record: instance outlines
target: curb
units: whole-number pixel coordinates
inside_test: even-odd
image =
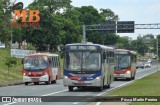
[[[11,81],[13,82],[8,82],[0,83],[0,87],[3,87],[16,85],[24,84],[23,81]]]

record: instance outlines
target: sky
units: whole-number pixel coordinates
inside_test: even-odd
[[[87,6],[93,6],[98,10],[100,10],[100,8],[107,9],[111,9],[114,13],[118,15],[120,20],[118,21],[135,21],[135,24],[145,24],[156,23],[160,23],[160,0],[72,0],[71,6],[72,5],[76,7]],[[132,39],[136,39],[139,34],[144,35],[148,34],[152,34],[156,36],[156,35],[160,34],[160,29],[137,29],[136,28],[135,33],[117,33],[121,36],[128,36],[132,38]],[[17,0],[17,2],[21,2],[20,1],[24,3],[24,6],[26,6],[32,2],[34,1],[32,0]]]

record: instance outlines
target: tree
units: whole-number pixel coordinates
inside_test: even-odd
[[[143,57],[147,51],[148,53],[148,47],[147,46],[142,39],[138,39],[137,42],[137,49],[138,53],[140,53]]]
[[[6,57],[5,64],[8,68],[8,76],[9,74],[9,69],[12,67],[17,65],[17,59],[14,57]]]
[[[10,23],[11,11],[11,5],[10,0],[1,0],[0,3],[0,24],[1,22],[0,27],[0,39],[4,44],[5,42],[5,47],[7,47],[11,44],[9,44],[11,36],[10,38],[11,33],[10,35],[11,31]]]
[[[58,45],[61,43],[60,35],[61,33],[62,25],[60,21],[61,17],[57,16],[57,14],[59,14],[60,9],[65,9],[70,6],[70,0],[66,0],[60,1],[59,2],[55,0],[40,1],[38,0],[39,1],[35,1],[27,7],[30,9],[36,9],[40,10],[40,15],[41,19],[39,23],[40,24],[40,28],[32,28],[30,27],[26,29],[25,33],[25,37],[27,40],[27,42],[32,43],[36,48],[37,46],[37,50],[39,50],[43,51],[47,50],[47,47],[49,47],[49,50],[56,50]]]

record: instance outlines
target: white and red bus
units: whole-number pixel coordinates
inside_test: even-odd
[[[118,49],[114,50],[115,61],[115,65],[114,70],[115,68],[114,73],[114,79],[116,80],[118,78],[122,78],[130,80],[134,79],[136,74],[136,52],[134,51],[132,51],[124,49]]]
[[[28,85],[30,83],[39,84],[39,82],[45,82],[46,84],[55,83],[56,83],[56,80],[60,78],[61,75],[60,70],[60,62],[58,54],[54,54],[40,53],[35,53],[37,54],[32,54],[26,55],[22,61],[23,67],[22,71],[23,79],[23,83],[24,81],[25,85]]]

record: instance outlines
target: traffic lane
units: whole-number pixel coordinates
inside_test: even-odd
[[[5,87],[0,87],[0,95],[3,96],[5,95],[10,96],[34,96],[45,95],[49,94],[47,95],[52,95],[52,93],[54,94],[55,92],[68,91],[67,87],[64,87],[63,84],[63,80],[61,79],[62,80],[57,80],[57,83],[55,84],[46,85],[43,83],[39,85],[29,84],[31,85],[25,86],[24,84],[22,85],[9,86]],[[142,69],[138,69],[137,72],[143,71],[142,70]],[[75,89],[74,91],[80,91],[79,89]],[[85,91],[84,89],[82,92]],[[143,70],[145,70],[144,68]],[[117,85],[119,85],[118,83]],[[88,91],[87,89],[86,91]]]
[[[94,91],[94,88],[78,89],[77,89],[73,92],[67,92],[69,91],[61,93],[57,94],[59,95],[56,94],[51,96],[54,98],[57,96],[62,96],[64,97],[64,95],[66,99],[62,99],[64,101],[68,101],[69,100],[73,101],[73,102],[62,102],[62,101],[60,102],[54,102],[56,100],[50,100],[48,101],[52,101],[52,103],[48,102],[38,103],[23,103],[25,105],[30,105],[28,104],[37,105],[51,105],[49,104],[56,105],[64,105],[64,104],[65,103],[65,105],[75,105],[77,104],[84,105],[88,103],[89,102],[82,102],[83,100],[76,102],[74,102],[75,100],[74,99],[75,95],[76,96],[101,96],[99,95],[106,93],[104,92],[108,92],[115,89],[115,88],[119,88],[117,87],[127,84],[124,82],[122,83],[118,82],[116,82],[122,85],[116,86],[112,86],[111,84],[111,88],[110,89],[106,89],[101,92],[91,92],[89,91]],[[4,105],[13,105],[11,104],[17,105],[21,105],[22,103],[12,103],[14,102],[6,104]],[[57,99],[56,101],[62,100],[61,99]],[[74,97],[68,97],[69,96],[74,96]],[[88,91],[89,92],[84,92],[84,91]],[[73,100],[71,99],[68,98],[73,98]],[[112,84],[114,85],[115,85],[117,84]],[[87,100],[86,98],[85,100]]]
[[[67,96],[80,96],[78,95],[83,96],[88,96],[86,95],[91,96],[97,96],[97,93],[95,95],[95,92],[84,92],[82,88],[82,93],[78,91],[81,91],[79,89],[75,89],[75,92],[67,92],[69,91],[65,92],[67,91],[59,93],[52,95],[53,96],[65,96],[63,95]],[[114,81],[116,82],[112,82],[114,83],[112,84],[110,89],[107,89],[107,91],[104,90],[98,94],[99,95],[103,94],[104,93],[114,89],[120,86],[121,85],[122,86],[123,85],[127,85],[128,83],[128,82],[133,82],[131,81],[130,81],[126,82],[128,81]],[[147,73],[144,73],[145,74],[149,73],[149,71],[154,72],[152,71],[156,71],[156,68],[152,68],[150,69],[146,69],[145,72]],[[70,105],[73,104],[79,104],[79,102],[68,102],[64,104]],[[57,102],[59,103],[55,102],[51,104],[56,104],[54,105],[58,104],[63,105],[64,103]],[[50,103],[42,103],[44,105],[44,104],[48,105]],[[137,77],[139,77],[140,79],[141,75],[140,75],[135,77],[139,78]],[[81,104],[85,104],[87,103],[82,103],[81,101]],[[143,71],[141,72],[139,73],[143,73]],[[39,104],[41,104],[41,103],[37,103]],[[32,103],[35,104],[36,104],[36,103]],[[139,74],[138,72],[137,74]],[[144,75],[142,74],[142,76]],[[51,95],[50,93],[49,95]],[[62,95],[60,95],[61,93]],[[18,104],[20,104],[19,102]],[[79,93],[76,93],[77,92]],[[77,94],[74,94],[75,93]]]
[[[0,96],[5,96],[3,95],[10,96],[25,96],[23,95],[28,96],[36,96],[48,94],[52,95],[51,93],[55,94],[53,93],[57,92],[66,91],[64,90],[68,91],[66,86],[65,88],[63,85],[63,80],[61,79],[62,80],[57,80],[57,83],[55,84],[46,85],[43,83],[39,85],[29,84],[31,85],[25,86],[24,84],[22,85],[9,86],[5,87],[0,87]],[[141,69],[136,70],[139,71],[141,71]]]
[[[24,84],[22,85],[9,86],[5,87],[0,87],[0,96],[37,96],[44,95],[50,93],[58,92],[66,90],[67,88],[63,86],[63,80],[61,79],[62,80],[57,80],[57,83],[55,84],[46,85],[42,83],[43,84],[38,85],[30,84],[32,85],[25,86]]]

